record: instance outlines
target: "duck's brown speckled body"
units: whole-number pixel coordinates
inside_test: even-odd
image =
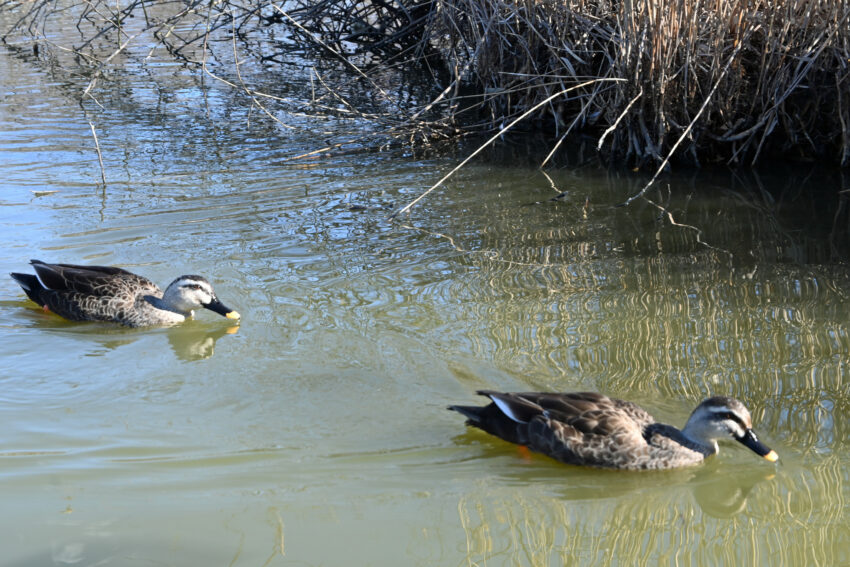
[[[486,406],[453,406],[449,408],[466,416],[469,424],[510,442],[525,446],[565,463],[605,468],[638,470],[647,469],[666,469],[697,465],[718,450],[716,440],[724,438],[735,439],[766,459],[774,461],[778,458],[775,452],[759,442],[752,429],[750,414],[740,401],[726,397],[714,397],[703,401],[694,411],[683,429],[655,422],[652,416],[634,403],[611,398],[595,392],[563,393],[506,393],[491,391],[478,391],[493,402]]]
[[[47,310],[74,321],[108,321],[132,327],[176,324],[192,317],[194,309],[205,308],[232,319],[239,319],[239,314],[223,305],[216,296],[211,285],[205,278],[195,275],[180,276],[163,291],[150,280],[119,268],[103,266],[85,266],[69,264],[50,264],[32,259],[31,264],[37,274],[14,273],[10,274],[21,286],[29,298]]]

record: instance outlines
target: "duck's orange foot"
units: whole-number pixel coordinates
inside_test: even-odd
[[[520,457],[523,461],[530,462],[532,459],[532,453],[527,446],[522,445],[518,445],[517,448]]]
[[[47,313],[51,312],[50,311],[50,309],[48,305],[46,304],[42,306],[43,311]]]

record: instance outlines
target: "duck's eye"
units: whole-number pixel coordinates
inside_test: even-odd
[[[188,289],[196,290],[200,290],[201,288],[202,287],[198,284],[184,284],[183,288],[184,287]]]
[[[728,420],[737,422],[739,420],[738,419],[733,413],[729,412],[718,412],[720,413],[716,414],[721,420]]]

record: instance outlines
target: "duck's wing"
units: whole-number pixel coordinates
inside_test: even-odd
[[[29,281],[30,287],[38,285],[40,289],[33,293],[27,292],[29,296],[46,309],[68,319],[78,321],[90,320],[103,321],[112,321],[127,324],[128,313],[132,313],[138,297],[146,295],[161,295],[159,288],[149,280],[122,269],[105,266],[82,266],[70,264],[48,264],[34,259],[31,263],[37,274],[37,282]]]
[[[596,392],[551,393],[539,392],[530,392],[510,394],[488,391],[478,392],[489,397],[504,408],[525,408],[526,421],[538,414],[546,414],[549,418],[571,424],[581,431],[589,433],[603,433],[606,425],[612,428],[618,426],[611,419],[623,417],[631,427],[631,421],[641,429],[654,422],[654,418],[642,408],[634,403],[609,397]],[[536,413],[528,409],[536,407]],[[597,431],[601,426],[603,430]]]
[[[46,289],[58,292],[72,292],[94,297],[124,295],[131,291],[134,295],[140,291],[147,293],[154,293],[159,291],[158,287],[148,279],[119,268],[107,266],[85,266],[70,264],[50,264],[37,260],[32,260],[31,264],[35,270],[39,280]]]
[[[513,422],[512,429],[502,422],[499,428],[500,432],[507,429],[513,433],[513,439],[484,428],[510,441],[526,445],[535,450],[566,463],[615,468],[640,468],[632,465],[646,455],[648,448],[642,433],[646,424],[654,422],[652,416],[635,404],[610,398],[599,393],[587,392],[558,394],[550,393],[524,393],[508,394],[488,391],[483,393],[491,398],[504,417]]]

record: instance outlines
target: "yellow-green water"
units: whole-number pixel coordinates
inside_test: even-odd
[[[239,328],[207,311],[180,328],[143,330],[64,322],[33,307],[10,278],[0,278],[0,492],[3,565],[658,565],[837,565],[850,563],[847,442],[850,273],[827,244],[828,226],[807,225],[795,202],[744,201],[724,189],[749,190],[752,177],[718,174],[675,175],[660,185],[678,222],[700,226],[705,241],[734,255],[699,244],[693,231],[659,222],[657,210],[643,201],[625,209],[612,207],[641,187],[641,180],[592,168],[538,170],[496,157],[473,164],[402,219],[389,223],[387,213],[408,202],[458,162],[454,157],[423,159],[395,154],[359,153],[294,164],[285,159],[316,143],[307,120],[298,134],[280,130],[243,106],[226,107],[230,94],[222,85],[199,86],[191,70],[166,68],[150,72],[174,73],[173,91],[150,91],[143,75],[98,90],[103,108],[77,102],[86,84],[34,58],[0,50],[0,272],[27,270],[28,259],[123,266],[165,284],[180,273],[203,273],[214,283],[221,299],[244,315]],[[509,445],[467,428],[448,404],[475,402],[478,388],[514,390],[595,390],[639,402],[660,418],[680,426],[700,399],[712,393],[737,396],[751,408],[759,436],[782,456],[776,467],[733,445],[703,467],[663,473],[619,473],[568,467],[538,456],[526,460]],[[108,182],[103,188],[88,120],[96,123]],[[799,183],[792,174],[758,176],[777,191]],[[828,182],[807,168],[799,184]],[[529,204],[567,191],[559,202]]]

